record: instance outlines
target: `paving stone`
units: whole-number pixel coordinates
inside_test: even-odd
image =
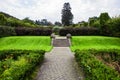
[[[39,70],[39,71],[35,79],[36,80],[84,80],[82,79],[83,75],[82,76],[76,68],[76,65],[74,64],[76,64],[74,56],[70,50],[69,47],[54,47],[52,51],[48,53],[45,54],[45,59],[43,64]]]

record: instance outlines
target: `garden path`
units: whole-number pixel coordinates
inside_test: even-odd
[[[69,47],[53,47],[52,51],[48,53],[45,54],[45,59],[41,67],[40,68],[36,77],[35,80],[83,80],[83,76],[82,71],[80,73],[80,69],[79,69],[74,57],[74,55],[71,51]]]

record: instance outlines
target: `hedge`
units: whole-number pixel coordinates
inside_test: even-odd
[[[16,33],[13,27],[1,26],[0,27],[0,37],[11,36],[17,35],[16,34]]]
[[[4,26],[0,26],[0,37],[13,36],[50,36],[52,33],[52,29],[48,28],[40,27],[41,28],[34,27],[36,28],[21,27],[12,27]]]
[[[96,28],[90,27],[85,27],[77,28],[73,28],[69,27],[71,28],[66,28],[60,29],[59,33],[61,36],[65,36],[69,33],[73,36],[87,35],[100,35],[100,31]]]
[[[102,59],[105,59],[103,60],[107,62],[110,61],[115,61],[113,62],[118,61],[120,64],[120,50],[116,49],[110,49],[106,50],[97,50],[99,51],[95,50],[90,50],[90,53],[94,54],[96,56],[101,56]],[[108,55],[107,56],[107,57],[104,56]]]
[[[16,27],[15,30],[17,36],[31,35],[40,36],[48,36],[52,34],[52,29],[46,28],[35,28],[21,27]]]
[[[5,58],[9,58],[10,56],[14,59],[17,59],[17,57],[22,55],[25,54],[29,54],[31,52],[36,52],[38,51],[28,50],[3,50],[1,51],[0,52],[0,60],[4,60]]]
[[[90,52],[85,50],[79,51],[81,50],[76,50],[75,53],[76,60],[81,67],[82,67],[85,72],[85,78],[86,76],[85,80],[119,80],[120,78],[119,73],[113,69],[107,66],[95,57],[92,53],[94,53],[94,51]]]
[[[3,80],[23,80],[30,75],[33,70],[33,68],[37,65],[43,60],[45,51],[39,50],[41,51],[28,51],[27,50],[28,54],[26,54],[26,51],[20,51],[22,55],[17,57],[19,58],[16,60],[12,60],[10,65],[9,68],[5,69],[1,75],[0,74],[0,79]],[[19,53],[19,51],[17,52]],[[9,58],[8,59],[9,61]]]

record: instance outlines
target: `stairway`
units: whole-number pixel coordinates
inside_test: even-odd
[[[70,45],[69,40],[67,39],[54,39],[53,42],[53,46],[56,47],[69,47]]]

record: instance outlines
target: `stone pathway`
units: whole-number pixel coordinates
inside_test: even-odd
[[[82,76],[83,76],[82,72],[79,72],[77,64],[75,61],[73,53],[70,51],[69,47],[54,47],[51,52],[45,54],[45,58],[44,62],[39,70],[39,71],[35,79],[36,80],[83,80]]]

